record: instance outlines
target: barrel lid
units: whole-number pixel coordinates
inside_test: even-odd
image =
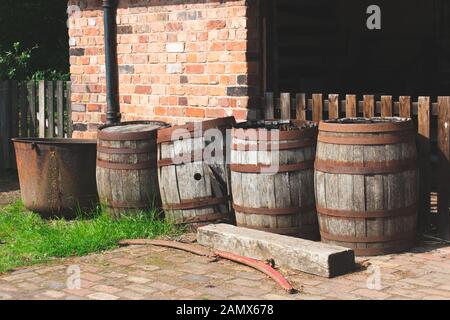
[[[411,130],[414,128],[412,120],[408,118],[394,117],[375,117],[371,118],[347,118],[323,121],[319,124],[319,131],[324,132],[349,133],[375,133],[394,132]]]
[[[190,122],[183,125],[176,125],[169,128],[165,128],[158,131],[158,143],[171,142],[173,133],[178,130],[185,130],[191,133],[195,132],[200,129],[202,133],[210,129],[227,127],[231,127],[236,124],[236,119],[232,116],[230,117],[220,118],[209,120],[197,122]]]
[[[299,120],[258,120],[256,121],[249,121],[237,124],[233,129],[232,134],[234,138],[251,141],[253,136],[258,141],[268,139],[267,133],[273,130],[279,130],[279,140],[295,140],[300,138],[315,137],[317,134],[317,123],[311,121]]]
[[[156,130],[170,126],[167,123],[158,121],[134,121],[132,122],[125,122],[117,124],[107,125],[103,126],[99,128],[98,137],[100,139],[121,141],[130,140],[143,140],[151,138],[156,136]]]

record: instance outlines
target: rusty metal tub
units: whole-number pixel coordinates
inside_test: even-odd
[[[13,139],[15,148],[22,200],[26,208],[37,213],[46,218],[58,217],[67,218],[74,218],[79,211],[87,211],[93,209],[98,203],[98,199],[96,183],[96,140],[60,139],[47,139],[25,138],[23,139]]]

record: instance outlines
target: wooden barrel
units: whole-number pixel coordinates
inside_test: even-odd
[[[322,241],[355,249],[355,255],[368,256],[386,254],[403,251],[414,245],[417,215],[417,157],[414,128],[411,120],[398,118],[386,118],[360,119],[356,118],[321,122],[319,129],[318,147],[315,168],[316,200]]]
[[[317,124],[303,121],[260,121],[241,124],[232,130],[231,168],[233,203],[238,226],[274,233],[299,237],[314,240],[319,239],[319,234],[314,194],[314,162],[317,139]]]
[[[164,211],[168,220],[177,224],[189,224],[195,226],[222,221],[232,221],[232,213],[230,203],[230,191],[229,182],[230,176],[226,150],[226,130],[236,123],[234,117],[230,117],[194,123],[163,129],[158,132],[158,167],[160,191]]]
[[[138,121],[134,122],[126,122],[114,125],[107,125],[99,128],[97,151],[97,186],[100,200],[108,209],[112,216],[117,217],[122,214],[143,211],[157,207],[160,203],[159,189],[157,175],[157,162],[156,158],[157,150],[157,130],[169,125],[165,123],[154,121]]]

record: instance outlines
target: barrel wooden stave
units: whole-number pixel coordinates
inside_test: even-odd
[[[208,205],[187,209],[172,209],[169,207],[186,202],[190,202],[201,199],[218,199],[230,197],[230,173],[225,156],[222,160],[212,163],[207,163],[202,159],[199,161],[186,161],[181,164],[174,164],[159,167],[159,182],[162,200],[165,213],[168,220],[177,224],[189,224],[195,226],[199,226],[210,223],[220,221],[232,221],[233,219],[229,199],[226,199],[220,203]],[[191,129],[192,137],[187,139],[171,141],[166,141],[158,143],[158,159],[173,159],[175,155],[190,155],[193,153],[201,156],[207,145],[206,137],[202,134],[196,137]],[[230,124],[234,124],[233,119],[221,119],[216,123]],[[213,127],[214,122],[209,121],[204,125],[207,127]],[[222,124],[218,129],[224,134],[225,130]],[[226,148],[224,144],[221,147],[221,151],[225,153]]]
[[[312,167],[308,169],[288,172],[268,173],[258,173],[238,172],[232,169],[231,176],[231,182],[237,225],[243,227],[258,229],[266,231],[312,239],[318,239],[318,225],[315,207],[314,187],[313,183],[314,171]],[[275,151],[255,151],[258,142],[240,139],[233,135],[233,145],[241,146],[241,150],[232,150],[231,163],[242,165],[269,165],[279,162],[279,165],[287,165],[301,163],[308,161],[314,161],[315,155],[315,137],[311,138],[314,140],[314,146]],[[300,212],[280,215],[257,214],[239,211],[239,207],[260,209],[258,208],[279,209],[298,207],[311,208]],[[290,143],[297,140],[280,140],[280,146]],[[254,138],[256,135],[250,133]],[[243,148],[242,146],[251,146]]]
[[[320,172],[316,170],[315,177],[317,205],[322,208],[360,212],[371,212],[395,210],[412,207],[416,204],[417,194],[417,187],[416,183],[417,175],[416,169],[383,174],[340,174]],[[321,231],[330,234],[353,238],[352,242],[327,240],[323,241],[343,246],[354,248],[358,255],[372,255],[403,251],[412,246],[416,221],[416,215],[413,207],[409,216],[359,219],[351,218],[338,218],[321,215],[319,210],[319,222]],[[416,151],[414,141],[410,138],[410,142],[382,145],[342,145],[319,142],[317,150],[317,160],[332,160],[357,166],[369,162],[379,162],[389,166],[389,161],[402,161],[416,158]],[[342,136],[383,136],[383,133],[337,133],[331,134],[327,131],[327,135]],[[358,242],[354,240],[365,237],[377,237],[380,241],[368,242]],[[408,238],[389,241],[384,241],[406,233],[410,234]]]
[[[148,132],[146,139],[131,140],[126,140],[127,134],[135,134],[132,129],[127,127],[127,123],[123,123],[122,126],[110,128],[112,133],[119,135],[120,139],[112,140],[99,134],[97,156],[98,160],[97,169],[97,183],[100,199],[110,213],[114,217],[118,217],[123,214],[133,214],[156,208],[160,205],[160,198],[157,174],[156,152],[157,148],[156,139],[156,132],[153,130]],[[126,170],[122,169],[108,168],[104,164],[123,165],[130,165]],[[139,168],[133,168],[133,166],[137,166],[150,162],[150,165],[146,165]],[[138,123],[137,128],[145,131],[145,127],[140,128]],[[102,152],[102,148],[106,148],[109,152]],[[127,153],[120,152],[127,149]],[[158,125],[164,126],[163,122]],[[145,126],[144,122],[141,126]]]

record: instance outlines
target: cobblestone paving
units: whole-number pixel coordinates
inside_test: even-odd
[[[332,279],[327,279],[288,270],[280,270],[301,291],[295,295],[288,295],[271,280],[264,275],[247,267],[226,261],[212,262],[206,258],[170,249],[147,246],[122,248],[107,253],[56,261],[54,264],[24,269],[0,276],[0,299],[93,299],[97,300],[140,299],[196,299],[200,300],[233,299],[257,300],[268,299],[388,299],[450,299],[450,247],[422,247],[401,255],[393,255],[357,260],[363,267],[355,273]],[[73,285],[77,285],[77,271],[81,274],[80,289],[68,289]]]

